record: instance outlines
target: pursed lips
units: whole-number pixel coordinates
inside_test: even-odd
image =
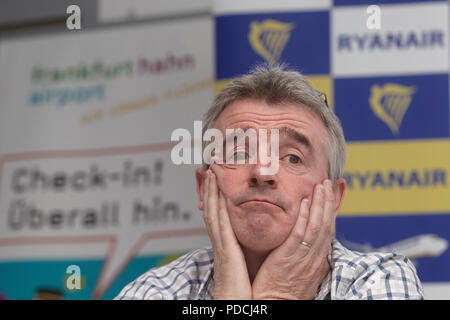
[[[255,202],[258,203],[258,202],[261,203],[265,203],[269,204],[273,206],[276,206],[282,209],[279,205],[266,199],[260,199],[254,198],[256,199],[250,199],[245,201],[241,203],[241,205],[247,203]]]

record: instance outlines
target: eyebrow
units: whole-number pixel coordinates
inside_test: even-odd
[[[283,128],[278,128],[279,132],[280,135],[284,135],[286,136],[290,139],[306,147],[309,151],[313,151],[313,148],[311,143],[308,137],[292,128],[288,127],[281,127]],[[235,139],[241,135],[236,135],[236,133],[235,132],[228,135],[223,139],[225,143],[233,141],[233,143]],[[256,133],[258,138],[258,132],[255,128],[249,127],[244,127],[242,128],[233,128],[234,130],[241,129],[244,133],[249,129],[253,129]]]
[[[279,129],[280,136],[281,135],[285,135],[289,138],[306,147],[309,151],[313,151],[312,145],[308,137],[305,135],[291,128],[287,127],[283,127]]]

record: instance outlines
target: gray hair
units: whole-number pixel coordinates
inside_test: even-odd
[[[207,129],[212,128],[220,115],[226,107],[236,101],[251,98],[264,101],[270,105],[275,105],[283,103],[291,103],[305,106],[314,112],[321,119],[328,133],[328,138],[326,142],[326,146],[328,154],[328,176],[334,183],[338,179],[343,177],[346,158],[346,144],[342,127],[339,120],[327,103],[322,97],[322,93],[312,87],[305,76],[298,72],[284,70],[284,66],[276,65],[262,65],[256,67],[248,74],[235,78],[223,88],[221,92],[217,95],[210,108],[204,116],[203,123],[203,135]],[[203,167],[205,170],[209,167],[204,163]]]

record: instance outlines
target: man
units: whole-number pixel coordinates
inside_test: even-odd
[[[248,145],[233,145],[231,158],[244,160],[243,164],[216,161],[196,171],[199,209],[203,211],[205,223],[213,248],[203,248],[191,252],[165,266],[152,269],[125,287],[115,299],[423,299],[423,291],[414,267],[407,258],[393,253],[372,253],[366,254],[350,251],[333,238],[336,216],[342,203],[345,187],[343,176],[346,153],[345,140],[340,123],[319,92],[312,88],[303,75],[276,67],[257,67],[252,73],[235,79],[222,90],[205,116],[204,131],[211,128],[219,129],[226,138],[226,129],[278,130],[278,171],[272,174],[263,174],[262,168],[270,164],[248,162],[251,155]],[[226,160],[230,156],[224,152]]]

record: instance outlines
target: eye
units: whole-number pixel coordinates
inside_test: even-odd
[[[241,164],[245,162],[246,162],[249,157],[246,151],[242,150],[243,151],[237,151],[238,150],[235,151],[227,157],[226,164],[228,165],[232,165]]]
[[[235,152],[233,156],[233,159],[236,161],[242,160],[241,161],[247,160],[248,156],[246,152],[242,151],[238,152]]]
[[[298,156],[294,155],[290,154],[292,155],[288,155],[283,159],[287,159],[285,160],[287,161],[291,164],[300,164],[302,163],[301,159]]]

